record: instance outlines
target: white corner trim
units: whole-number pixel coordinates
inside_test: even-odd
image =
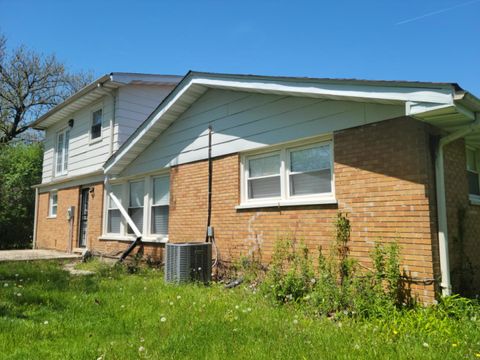
[[[272,207],[281,207],[298,206],[321,205],[331,205],[338,204],[337,198],[330,197],[325,198],[317,199],[306,200],[308,199],[288,200],[271,201],[263,202],[247,202],[239,205],[234,208],[238,210],[247,209],[261,208]]]

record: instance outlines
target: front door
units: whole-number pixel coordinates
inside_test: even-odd
[[[88,211],[89,190],[90,189],[86,188],[81,190],[80,208],[79,229],[79,247],[83,248],[87,245]]]

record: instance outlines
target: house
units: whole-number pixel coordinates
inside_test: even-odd
[[[38,195],[35,243],[37,247],[68,249],[69,240],[73,247],[86,246],[95,252],[114,253],[124,250],[139,234],[143,237],[145,255],[161,257],[164,242],[204,241],[208,214],[209,176],[211,171],[211,219],[220,260],[229,261],[259,250],[265,262],[270,258],[276,238],[286,234],[302,239],[309,248],[328,247],[333,238],[333,221],[338,211],[348,212],[352,227],[351,255],[368,266],[370,252],[377,241],[397,241],[401,248],[402,265],[410,279],[412,292],[430,303],[440,291],[447,295],[453,291],[471,295],[480,291],[480,161],[480,100],[456,84],[442,83],[277,77],[189,72],[167,96],[158,95],[158,105],[142,122],[122,123],[133,130],[128,138],[114,141],[113,149],[97,157],[85,143],[84,166],[73,169],[72,151],[62,151],[62,130],[73,119],[72,135],[77,125],[87,137],[96,109],[78,102],[76,111],[90,114],[84,121],[59,106],[38,120],[47,129],[44,183],[37,187]],[[83,199],[88,199],[88,226],[83,228],[84,207]],[[64,179],[57,179],[53,170],[69,171]],[[83,171],[99,173],[94,182]],[[72,206],[72,220],[67,222],[67,210]],[[102,132],[110,133],[104,122]]]

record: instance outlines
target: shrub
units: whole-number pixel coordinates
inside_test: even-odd
[[[325,256],[322,248],[318,248],[318,265],[314,267],[308,250],[303,243],[287,237],[282,237],[277,240],[269,270],[263,289],[279,303],[293,302],[307,304],[316,314],[332,316],[345,315],[352,315],[364,317],[386,316],[394,309],[402,306],[401,276],[398,245],[394,242],[386,245],[377,243],[371,254],[373,269],[362,271],[355,260],[349,257],[349,247],[351,228],[350,222],[346,214],[338,213],[335,223],[335,240],[330,248],[329,255]]]

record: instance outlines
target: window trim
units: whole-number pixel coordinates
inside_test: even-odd
[[[94,144],[102,141],[103,139],[103,122],[105,113],[104,108],[104,104],[103,103],[92,106],[90,110],[90,117],[89,138],[89,145]],[[95,138],[92,138],[93,117],[93,114],[101,109],[102,113],[102,120],[100,126],[100,136]]]
[[[137,182],[144,181],[144,195],[143,228],[139,229],[142,233],[142,242],[159,243],[164,243],[168,242],[168,234],[165,236],[158,234],[152,234],[150,230],[151,228],[151,218],[150,205],[152,201],[153,193],[153,178],[164,176],[170,177],[170,168],[160,170],[139,176],[127,177],[120,180],[112,180],[105,186],[104,193],[104,205],[108,200],[111,186],[118,185],[122,185],[121,198],[118,199],[127,211],[129,206],[125,206],[125,199],[127,200],[127,204],[129,205],[130,195],[129,184],[132,182]],[[102,235],[97,239],[104,241],[131,241],[135,240],[135,234],[128,234],[128,225],[122,215],[120,233],[108,233],[108,206],[104,206],[103,215],[103,230]],[[170,205],[170,197],[169,199],[169,207]]]
[[[108,194],[108,192],[112,190],[112,186],[120,186],[120,191],[121,195],[119,199],[120,202],[123,206],[123,200],[122,202],[124,190],[124,184],[119,183],[117,184],[109,184],[108,188],[106,192],[106,196],[104,204],[106,204],[105,209],[105,222],[104,229],[103,233],[110,236],[119,236],[123,234],[124,232],[124,220],[123,216],[121,216],[120,221],[120,231],[117,233],[108,232],[109,226],[109,211],[112,210],[117,210],[119,209],[111,208],[109,204],[111,200]]]
[[[334,147],[333,135],[327,135],[322,137],[312,138],[306,140],[287,143],[273,146],[259,150],[245,153],[241,155],[240,164],[240,204],[236,206],[236,209],[245,209],[267,207],[300,206],[305,205],[334,204],[338,203],[335,197]],[[290,158],[289,154],[293,151],[305,149],[329,144],[330,152],[331,192],[319,194],[297,195],[290,195],[290,169]],[[280,197],[256,199],[248,199],[248,160],[261,157],[279,152],[281,161],[280,170],[280,187],[281,185]]]
[[[58,212],[58,192],[57,190],[53,190],[49,192],[48,209],[47,219],[48,218],[57,218]],[[53,204],[53,197],[55,194],[56,200],[55,204]],[[52,211],[54,206],[56,210],[55,213],[54,215]]]
[[[55,177],[68,175],[69,156],[69,152],[70,136],[71,130],[69,127],[65,127],[56,132],[55,144],[54,159],[54,175]],[[63,145],[61,150],[62,152],[61,157],[62,163],[60,172],[57,171],[58,165],[58,150],[59,136],[63,134]],[[69,134],[68,138],[68,142],[65,141],[67,132]],[[65,155],[67,155],[67,164],[65,167]]]
[[[127,204],[127,208],[126,206],[127,213],[132,209],[142,209],[142,218],[143,216],[142,224],[142,228],[137,229],[143,234],[145,234],[145,224],[146,226],[145,219],[146,221],[145,216],[146,216],[145,212],[146,198],[148,193],[148,189],[146,186],[146,178],[138,178],[140,179],[135,179],[127,181],[127,195],[126,199],[128,199]],[[134,183],[142,183],[143,185],[143,205],[141,206],[130,207],[131,184],[133,184]],[[130,225],[126,224],[127,225],[125,231],[126,235],[135,235],[133,232],[131,233],[128,232],[129,226]]]
[[[170,173],[164,173],[162,174],[156,175],[149,177],[149,182],[148,207],[148,213],[149,211],[147,222],[147,235],[152,238],[159,240],[168,240],[168,234],[157,234],[152,232],[152,222],[153,224],[152,215],[152,210],[154,206],[168,206],[170,211]],[[159,178],[168,178],[169,182],[169,193],[168,202],[165,204],[159,204],[155,205],[153,204],[154,198],[154,189],[155,179]]]

